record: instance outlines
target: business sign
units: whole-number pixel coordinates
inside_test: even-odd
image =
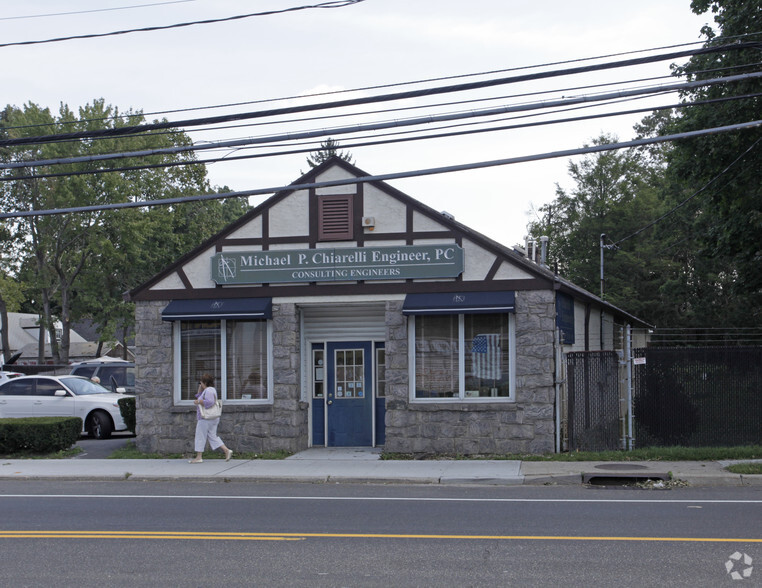
[[[219,284],[291,283],[306,282],[448,278],[456,277],[462,273],[464,265],[462,248],[453,244],[439,245],[422,245],[387,247],[329,248],[294,250],[242,251],[218,253],[213,256],[211,271],[213,281]]]

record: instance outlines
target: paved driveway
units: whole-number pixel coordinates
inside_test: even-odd
[[[115,451],[124,446],[135,438],[134,434],[128,432],[126,433],[114,433],[110,439],[102,440],[93,439],[86,435],[82,436],[75,446],[81,448],[83,451],[72,459],[106,459]]]

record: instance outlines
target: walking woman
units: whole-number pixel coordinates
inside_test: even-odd
[[[202,418],[200,407],[202,405],[206,408],[212,407],[217,400],[217,392],[214,386],[214,377],[207,373],[202,375],[198,391],[195,396],[194,404],[197,406],[197,421],[195,433],[195,445],[196,457],[188,463],[203,463],[202,455],[208,440],[212,450],[221,449],[225,455],[225,461],[229,461],[232,455],[232,450],[228,449],[217,434],[217,428],[219,424],[219,417],[214,419],[207,420]]]

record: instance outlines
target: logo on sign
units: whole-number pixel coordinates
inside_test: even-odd
[[[221,280],[224,282],[235,279],[237,274],[237,266],[235,258],[231,256],[220,255],[217,262],[218,266],[217,269],[217,273]]]

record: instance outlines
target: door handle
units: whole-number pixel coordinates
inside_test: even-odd
[[[330,405],[334,402],[332,400],[328,400],[327,403],[329,405]]]

